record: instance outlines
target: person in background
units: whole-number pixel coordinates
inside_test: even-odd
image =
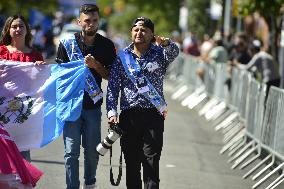
[[[213,37],[213,47],[210,51],[208,56],[208,60],[207,61],[215,63],[227,63],[228,59],[228,54],[226,49],[224,48],[223,41],[222,37],[220,32],[216,32],[214,36]]]
[[[159,175],[159,164],[163,143],[164,121],[167,115],[167,111],[163,93],[163,80],[168,66],[179,55],[179,47],[170,39],[158,36],[154,36],[154,24],[149,18],[141,17],[134,20],[131,30],[132,43],[122,51],[119,52],[119,57],[116,62],[112,65],[107,91],[107,103],[106,101],[108,121],[110,125],[118,123],[117,107],[119,95],[121,91],[120,105],[121,113],[119,116],[119,126],[123,131],[121,142],[122,152],[123,150],[126,166],[126,185],[128,189],[142,189],[141,174],[141,163],[143,167],[143,173],[144,189],[158,189],[160,180]],[[151,43],[155,40],[156,44]]]
[[[188,54],[195,57],[200,56],[200,52],[198,46],[198,40],[194,33],[190,32],[188,32],[185,37],[183,41],[182,48],[183,48],[183,52],[186,54]]]
[[[24,17],[20,15],[9,16],[6,21],[3,28],[0,39],[0,60],[6,60],[24,62],[34,62],[36,65],[41,64],[45,64],[43,57],[39,52],[32,48],[31,49],[31,45],[32,37],[31,30],[28,23]],[[30,152],[29,150],[27,151],[22,151],[21,153],[26,160],[31,161]],[[13,132],[8,134],[13,135]]]
[[[251,56],[248,51],[248,37],[247,35],[243,33],[240,33],[236,35],[234,41],[234,47],[229,56],[230,63],[231,65],[234,64],[238,63],[242,64],[246,64],[251,60]]]
[[[264,50],[262,41],[255,39],[252,43],[251,50],[253,58],[245,65],[239,63],[235,63],[235,65],[239,68],[248,70],[254,73],[254,75],[258,80],[267,84],[268,90],[270,86],[274,86],[279,87],[280,83],[280,76],[279,76],[275,61],[274,61],[273,57]]]
[[[229,63],[227,67],[228,77],[225,82],[225,83],[228,87],[229,91],[231,87],[231,77],[233,66],[235,66],[237,64],[249,64],[247,63],[251,60],[251,56],[248,51],[248,37],[246,34],[242,33],[239,33],[235,36],[234,41],[234,46],[229,56]]]
[[[79,176],[79,162],[81,139],[84,150],[84,177],[85,181],[82,188],[89,189],[93,189],[96,185],[96,172],[99,159],[99,155],[96,150],[96,146],[101,142],[101,112],[102,98],[95,102],[92,94],[85,90],[83,100],[83,106],[81,114],[78,120],[65,122],[63,133],[63,137],[65,149],[64,160],[65,158],[66,179],[67,189],[79,189],[80,185]],[[99,9],[96,4],[85,4],[80,7],[78,23],[81,28],[81,32],[75,34],[69,38],[61,40],[59,45],[56,59],[57,63],[65,63],[77,60],[83,60],[86,65],[95,79],[99,91],[101,91],[101,86],[102,78],[108,79],[110,66],[115,60],[116,56],[115,47],[112,41],[97,33],[99,24]]]
[[[202,82],[204,80],[205,68],[206,64],[206,60],[210,59],[209,58],[209,53],[213,47],[213,43],[212,40],[208,34],[204,34],[203,38],[203,42],[201,44],[199,49],[200,51],[200,56],[197,58],[198,62],[198,67],[196,68],[196,72],[197,76],[201,79]]]
[[[175,30],[171,33],[172,38],[171,36],[171,38],[176,44],[179,48],[182,53],[183,48],[182,50],[182,40],[181,33],[179,31]]]
[[[42,52],[43,52],[44,48],[44,32],[40,25],[36,25],[31,31],[33,36],[33,49],[34,47],[37,51]]]

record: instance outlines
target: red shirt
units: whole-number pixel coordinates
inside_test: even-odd
[[[14,61],[27,62],[43,61],[43,56],[38,52],[33,49],[32,51],[28,53],[18,52],[12,52],[14,53],[9,52],[9,51],[5,45],[1,45],[0,48],[0,60],[2,59]]]

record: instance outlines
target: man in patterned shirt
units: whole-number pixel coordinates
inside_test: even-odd
[[[176,44],[169,39],[158,36],[154,36],[154,24],[149,18],[141,17],[134,20],[131,30],[132,43],[122,51],[120,52],[117,61],[112,65],[107,92],[107,108],[109,123],[113,124],[118,122],[117,108],[119,93],[121,91],[120,105],[121,113],[119,117],[119,125],[124,132],[121,141],[122,150],[124,154],[126,166],[126,184],[128,189],[142,189],[141,174],[141,162],[143,167],[143,180],[145,189],[159,189],[159,164],[163,143],[164,121],[167,115],[166,104],[164,100],[163,89],[163,81],[168,65],[178,56],[179,50]]]

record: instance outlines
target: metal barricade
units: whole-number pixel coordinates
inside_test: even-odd
[[[183,106],[187,106],[190,108],[192,108],[199,104],[203,100],[207,97],[204,92],[205,89],[204,84],[198,76],[197,77],[196,70],[201,67],[200,66],[200,61],[195,58],[191,56],[186,56],[185,59],[184,63],[182,76],[184,80],[182,86],[172,95],[172,99],[176,99],[181,100],[182,107]]]
[[[206,64],[205,69],[204,79],[205,89],[208,95],[212,97],[213,96],[214,88],[214,83],[216,76],[215,72],[214,65],[208,64]]]
[[[226,71],[226,67],[227,65],[223,63],[219,63],[221,64],[216,64],[214,65],[215,69],[215,76],[214,91],[213,93],[215,98],[219,98],[217,99],[220,100],[225,101],[225,94],[226,96],[225,89],[225,81],[228,76]]]
[[[257,127],[259,127],[259,125],[257,125],[258,115],[258,111],[256,111],[258,106],[259,98],[260,98],[261,84],[254,79],[253,78],[250,84],[250,90],[248,96],[248,104],[246,114],[246,126],[247,132],[252,133],[250,134],[255,134],[256,128]]]
[[[230,90],[230,94],[229,103],[231,107],[230,108],[234,110],[237,110],[238,100],[237,102],[238,96],[238,94],[240,82],[238,82],[239,80],[239,76],[240,70],[234,68],[232,71],[231,77],[231,81],[230,84],[231,82],[230,86],[231,84]]]
[[[255,160],[260,158],[260,162],[253,166],[242,178],[246,178],[251,175],[253,180],[258,180],[251,188],[257,188],[272,175],[284,167],[284,144],[282,141],[284,137],[284,90],[276,87],[271,87],[268,96],[266,97],[267,86],[263,83],[256,81],[249,72],[233,68],[231,75],[231,87],[226,97],[225,88],[226,64],[206,64],[205,69],[204,82],[204,89],[200,88],[200,84],[197,78],[196,71],[198,64],[195,60],[186,55],[181,74],[185,84],[192,87],[195,91],[183,100],[182,104],[187,105],[192,108],[196,106],[195,100],[207,98],[209,99],[199,112],[199,115],[207,115],[222,103],[226,102],[228,115],[223,118],[215,128],[217,130],[222,129],[224,135],[224,139],[225,144],[220,152],[221,153],[229,151],[229,162],[233,162],[232,169],[240,165],[240,170],[255,162]],[[266,187],[266,189],[272,189],[277,187],[280,183],[284,181],[284,174],[282,174]],[[260,156],[264,150],[268,155],[264,157]],[[258,179],[263,175],[261,179]]]
[[[222,63],[218,63],[220,64],[210,64],[205,67],[207,67],[206,71],[205,80],[206,92],[210,99],[209,100],[201,109],[199,112],[199,115],[204,115],[205,117],[208,121],[215,120],[221,116],[223,115],[223,114],[227,109],[226,103],[225,102],[226,96],[225,79],[227,78],[226,69],[226,64]]]
[[[166,74],[170,79],[175,80],[179,78],[182,74],[183,66],[184,66],[185,56],[181,51],[179,55],[171,64],[170,64],[167,70],[167,74]]]
[[[196,70],[198,67],[198,61],[191,56],[186,56],[184,61],[184,65],[182,69],[182,73],[184,80],[185,83],[193,90],[194,90],[201,84],[199,83],[198,82],[198,78],[196,74]]]
[[[276,151],[284,157],[284,141],[283,143],[284,135],[284,90],[282,89],[277,88],[278,92],[279,91],[278,108],[277,114],[275,134],[274,141],[274,147],[275,151]]]
[[[269,94],[267,100],[265,113],[262,130],[261,133],[261,142],[266,145],[272,148],[273,150],[274,146],[274,141],[276,128],[277,114],[278,110],[280,109],[278,101],[279,101],[279,96],[281,92],[280,92],[278,88],[274,87],[271,87],[269,91]]]
[[[181,56],[182,56],[183,61],[179,61],[180,66],[173,66],[172,71],[176,72],[175,74],[171,74],[171,71],[168,72],[169,78],[173,80],[176,80],[175,85],[174,93],[172,94],[171,98],[175,100],[182,100],[186,94],[191,93],[202,84],[200,80],[197,76],[196,73],[196,69],[198,68],[198,64],[199,64],[197,60],[191,56],[186,55],[182,54]]]
[[[264,120],[265,106],[267,86],[266,84],[262,83],[260,86],[260,91],[256,108],[255,109],[255,121],[256,119],[254,131],[253,133],[255,137],[259,140],[261,139],[261,135],[263,123]],[[253,95],[255,94],[250,94]]]

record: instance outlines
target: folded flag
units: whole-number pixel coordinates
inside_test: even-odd
[[[75,121],[81,114],[85,83],[85,74],[90,70],[80,61],[75,61],[63,64],[45,65],[36,66],[32,63],[25,63],[6,61],[0,61],[0,122],[9,133],[14,140],[21,151],[36,148],[42,147],[51,142],[61,135],[65,121]]]

